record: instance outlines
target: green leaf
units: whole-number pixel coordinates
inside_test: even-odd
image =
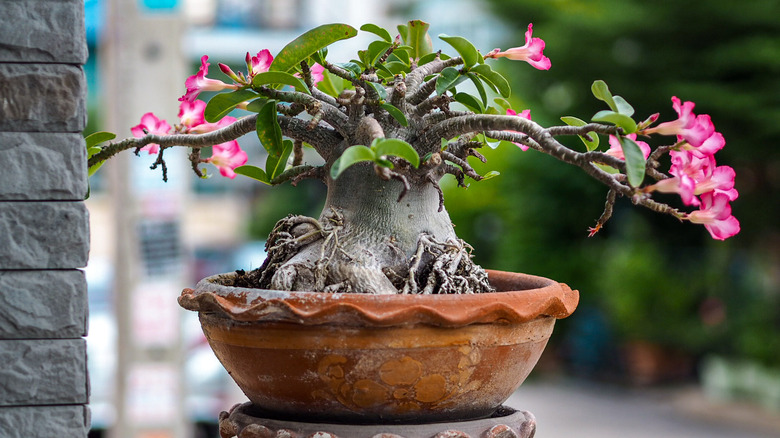
[[[343,90],[343,79],[339,77],[332,75],[329,71],[325,70],[323,72],[323,80],[317,84],[317,89],[333,97],[338,97]]]
[[[275,57],[269,69],[271,71],[279,71],[286,72],[298,66],[302,60],[303,61],[311,56],[318,51],[337,41],[354,37],[357,33],[357,30],[346,24],[335,23],[337,24],[328,24],[317,27],[306,32],[285,46]]]
[[[405,42],[412,47],[412,56],[418,59],[427,54],[433,52],[433,46],[431,38],[428,34],[429,24],[420,20],[413,20],[408,22],[408,38]]]
[[[391,104],[389,103],[385,103],[380,106],[387,112],[403,126],[408,126],[408,121],[403,112]]]
[[[494,101],[502,110],[503,108],[504,112],[508,109],[510,109],[512,105],[509,101],[505,99],[500,97],[496,97],[495,99],[494,97]]]
[[[500,175],[501,174],[497,171],[490,171],[483,175],[482,181],[488,180]]]
[[[357,79],[362,73],[363,69],[357,63],[353,62],[348,62],[344,63],[335,64],[353,74],[352,75],[353,79]]]
[[[637,129],[637,123],[630,117],[613,111],[604,110],[595,114],[592,118],[593,121],[611,123],[622,128],[625,134],[635,133]]]
[[[95,165],[89,167],[88,172],[88,177],[90,177],[96,173],[102,166],[105,162],[105,160],[94,164]]]
[[[281,129],[278,123],[276,104],[276,100],[269,100],[261,109],[258,114],[256,121],[256,130],[258,138],[269,155],[281,155],[283,149],[282,134]]]
[[[606,83],[602,80],[597,80],[593,82],[591,88],[592,94],[598,99],[605,102],[613,111],[618,112],[618,109],[613,97]]]
[[[262,72],[254,76],[252,83],[253,87],[258,87],[269,84],[279,84],[292,86],[298,91],[307,94],[312,94],[303,80],[288,73],[277,71],[268,71],[266,72]]]
[[[235,173],[251,178],[264,183],[270,185],[270,180],[267,175],[265,171],[258,167],[250,165],[244,165],[236,168],[234,170]]]
[[[317,51],[312,54],[312,58],[315,62],[320,64],[321,65],[325,65],[325,63],[328,51],[327,47]]]
[[[470,72],[465,75],[471,80],[478,92],[482,101],[483,107],[487,105],[487,94],[484,86],[481,79],[476,75]]]
[[[402,62],[398,61],[391,61],[393,62],[388,62],[383,65],[394,75],[409,73],[410,70],[408,65]]]
[[[389,160],[381,157],[377,157],[374,162],[377,165],[391,169],[395,168],[394,167],[393,162]]]
[[[93,150],[93,147],[105,142],[115,139],[117,135],[110,132],[103,131],[99,131],[91,134],[85,137],[86,147],[88,151]],[[92,153],[87,156],[90,157],[101,150],[98,148],[97,152]]]
[[[377,25],[368,23],[360,27],[360,30],[372,33],[380,37],[385,41],[392,43],[393,39],[389,32],[385,29]]]
[[[588,152],[589,151],[593,151],[598,147],[599,143],[599,136],[595,133],[589,134],[594,138],[593,142],[583,135],[578,136],[585,145]],[[563,122],[570,126],[584,126],[588,123],[576,117],[569,116],[560,117]]]
[[[375,161],[377,157],[373,150],[363,145],[355,145],[346,149],[338,159],[334,161],[330,171],[332,179],[337,179],[342,172],[352,165],[364,161]]]
[[[471,71],[479,75],[488,82],[492,84],[502,96],[506,98],[511,95],[511,88],[508,82],[504,76],[494,70],[487,64],[480,64],[473,67]]]
[[[377,75],[380,79],[388,81],[392,80],[395,75],[395,74],[390,71],[385,65],[381,64],[376,64],[374,67],[376,70]]]
[[[257,99],[253,100],[247,104],[246,110],[251,112],[258,113],[262,108],[268,100],[269,99],[262,98]]]
[[[290,140],[283,140],[282,152],[278,155],[268,155],[266,162],[266,175],[272,180],[286,169],[286,166],[290,155],[293,149],[293,142]]]
[[[475,113],[484,113],[485,109],[480,100],[473,96],[467,93],[460,92],[453,96],[456,101],[466,106]]]
[[[639,187],[642,183],[645,176],[646,162],[643,154],[636,142],[626,137],[621,137],[621,144],[626,164],[626,172],[629,184],[633,187]]]
[[[436,91],[437,95],[441,95],[451,88],[455,86],[464,79],[460,74],[458,69],[451,67],[447,67],[440,73],[436,81]]]
[[[426,55],[425,55],[418,60],[418,66],[421,66],[430,62],[431,62],[437,58],[438,54],[438,53],[433,52],[435,53],[430,53]]]
[[[438,37],[452,46],[456,50],[463,60],[467,68],[479,63],[482,58],[480,54],[470,41],[462,37],[456,36],[449,36],[445,34],[440,34]]]
[[[404,159],[417,168],[419,165],[420,160],[419,155],[415,149],[410,144],[405,141],[398,139],[377,138],[372,143],[371,148],[375,153],[377,157],[380,157],[390,155],[399,157]]]
[[[402,40],[405,44],[409,44],[409,26],[404,24],[397,25],[397,29]]]
[[[117,135],[109,132],[101,131],[90,134],[85,137],[85,141],[87,153],[87,159],[100,152],[103,148],[96,146],[102,143],[115,139]],[[99,170],[105,162],[105,160],[88,167],[88,177],[91,176]],[[89,198],[89,185],[88,188],[88,192],[86,197]]]
[[[360,62],[365,66],[369,66],[373,64],[372,63],[370,59],[370,56],[367,50],[359,50],[358,53],[358,57],[360,58]]]
[[[373,82],[369,81],[365,83],[370,86],[376,93],[378,95],[379,99],[383,101],[387,99],[387,92],[384,86],[380,84]]]
[[[625,115],[629,117],[633,116],[634,112],[634,108],[622,97],[618,95],[613,96],[613,100],[616,106],[616,112]]]
[[[384,41],[375,41],[370,43],[367,51],[367,59],[366,61],[368,65],[373,66],[377,63],[379,59],[383,56],[392,45]]]
[[[258,97],[258,94],[251,90],[247,89],[233,91],[229,93],[221,93],[214,96],[209,100],[204,111],[205,120],[210,123],[216,123],[229,113],[239,104],[248,100]]]

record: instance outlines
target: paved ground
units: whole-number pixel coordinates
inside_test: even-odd
[[[537,418],[537,438],[748,438],[780,438],[780,417],[755,409],[742,410],[715,406],[707,402],[694,390],[639,388],[625,388],[566,379],[528,381],[512,396],[506,404],[515,408],[532,412]]]

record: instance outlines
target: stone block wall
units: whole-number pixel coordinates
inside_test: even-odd
[[[89,243],[88,214],[83,201],[87,191],[85,144],[81,134],[86,122],[86,81],[82,67],[87,58],[84,23],[83,0],[0,0],[0,190],[0,437],[54,437],[59,438],[86,437],[89,428],[88,381],[86,364],[87,290],[84,274],[77,269],[87,265]]]

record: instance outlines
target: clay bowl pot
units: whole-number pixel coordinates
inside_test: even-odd
[[[202,329],[218,358],[261,415],[278,419],[317,422],[366,424],[419,423],[474,419],[490,416],[522,383],[538,360],[552,332],[555,319],[570,316],[578,302],[578,293],[565,285],[542,277],[488,270],[490,283],[500,292],[468,295],[394,295],[388,296],[275,291],[232,287],[234,274],[211,276],[199,282],[195,289],[185,289],[179,299],[181,307],[199,312]]]

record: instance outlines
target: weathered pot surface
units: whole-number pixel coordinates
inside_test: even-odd
[[[538,360],[552,332],[555,319],[571,315],[578,302],[578,292],[563,284],[542,277],[488,270],[490,283],[500,292],[468,295],[395,295],[335,294],[276,291],[231,287],[234,274],[217,275],[200,281],[194,290],[185,288],[178,301],[183,308],[199,312],[202,327],[214,352],[242,390],[258,409],[276,418],[309,421],[388,424],[465,420],[488,416],[520,386]]]

